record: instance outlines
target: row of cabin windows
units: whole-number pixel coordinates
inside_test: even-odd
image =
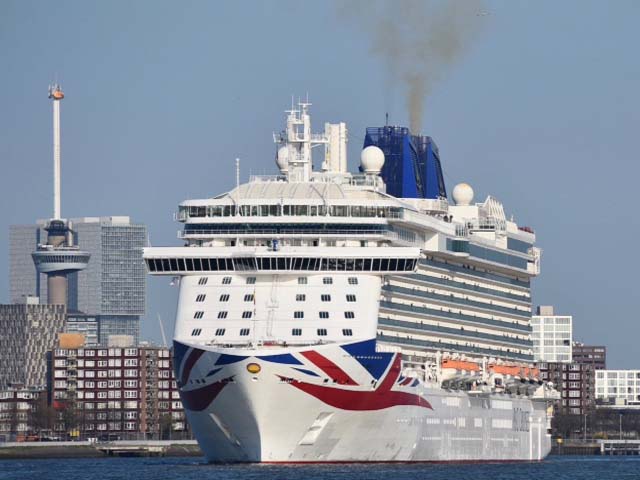
[[[348,277],[348,285],[358,285],[358,277]],[[246,284],[250,285],[256,283],[256,277],[246,277]],[[206,285],[208,282],[208,277],[201,277],[198,282],[198,285]],[[222,284],[226,285],[231,284],[232,277],[223,277]],[[298,284],[307,284],[309,280],[305,277],[298,277]],[[323,277],[323,284],[333,284],[333,279],[330,277]]]
[[[354,319],[355,317],[355,313],[351,311],[345,311],[344,314],[345,319]],[[304,317],[304,312],[302,311],[295,311],[294,314],[294,319],[303,319]],[[330,317],[329,312],[325,311],[320,311],[319,314],[319,318],[322,319],[327,319]]]
[[[329,319],[330,317],[329,312],[325,311],[319,311],[319,319]],[[253,311],[245,311],[241,314],[243,319],[251,319],[253,315]],[[352,311],[345,311],[344,314],[345,319],[354,319],[356,314]],[[304,311],[294,311],[294,319],[304,319]],[[217,317],[219,319],[226,319],[228,316],[228,311],[219,311]],[[204,311],[196,311],[194,314],[194,319],[202,319],[204,315]]]
[[[230,294],[221,294],[219,298],[219,302],[228,302],[230,298]],[[255,298],[254,294],[245,294],[244,299],[245,302],[253,302]],[[352,294],[346,294],[346,302],[356,302],[356,295]],[[327,294],[321,294],[321,301],[326,302],[331,302],[331,295]],[[296,294],[296,301],[301,302],[306,300],[306,294]],[[196,298],[196,302],[202,302],[206,299],[204,294],[199,294]]]
[[[327,333],[327,329],[321,328],[316,330],[316,332],[318,336],[327,336],[328,332]],[[301,336],[302,334],[302,329],[300,328],[295,328],[293,329],[292,330],[292,336]],[[352,329],[342,329],[342,332],[343,336],[352,336],[353,334]]]
[[[253,302],[255,298],[254,294],[244,294],[244,302]],[[221,294],[219,298],[219,302],[228,302],[230,298],[230,294]],[[331,301],[331,295],[327,294],[321,294],[321,301],[326,302]],[[346,297],[347,302],[355,302],[357,297],[353,294],[347,294]],[[207,296],[205,294],[198,294],[195,301],[198,302],[203,302]],[[306,294],[296,294],[296,301],[306,301]]]
[[[409,272],[414,271],[417,259],[407,258],[338,258],[264,257],[205,258],[207,257],[189,258],[166,257],[168,258],[147,258],[146,263],[149,271],[153,273],[158,272],[174,273],[185,272],[214,272],[231,271],[250,272],[258,270],[265,271],[300,270],[323,271],[332,272],[336,271],[345,272],[361,271],[368,272],[392,271],[397,272]],[[230,277],[226,282],[230,284]]]
[[[327,336],[328,332],[326,328],[319,328],[316,332],[318,336]],[[302,336],[302,328],[293,328],[292,331],[292,336]],[[215,332],[215,336],[224,336],[226,332],[226,328],[218,328]],[[241,328],[239,334],[241,336],[248,336],[250,332],[250,328]],[[201,328],[192,329],[191,336],[199,336],[202,332]],[[343,336],[352,336],[353,334],[352,329],[342,329]]]

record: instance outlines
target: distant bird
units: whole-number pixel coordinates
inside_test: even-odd
[[[490,12],[485,10],[481,10],[476,13],[476,16],[486,16],[490,15]]]

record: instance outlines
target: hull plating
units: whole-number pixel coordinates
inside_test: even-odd
[[[194,348],[175,342],[177,376],[181,384],[181,394],[191,426],[208,461],[213,462],[352,462],[530,461],[542,459],[550,451],[550,438],[546,431],[546,411],[544,403],[506,395],[475,396],[467,393],[433,388],[414,378],[404,378],[400,371],[400,360],[397,354],[375,352],[375,341],[343,345],[323,345],[276,352],[266,351],[235,351],[233,355],[213,349]],[[260,373],[249,373],[247,366],[253,363],[260,365]]]

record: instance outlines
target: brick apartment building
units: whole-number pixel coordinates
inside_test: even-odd
[[[596,370],[602,370],[606,369],[606,346],[599,346],[587,345],[578,342],[574,342],[572,352],[573,361],[582,364],[592,364]]]
[[[596,406],[596,370],[602,370],[606,368],[606,347],[587,345],[575,341],[572,346],[572,360],[568,362],[537,362],[543,380],[552,382],[561,395],[559,407],[561,413],[568,414],[583,415]]]
[[[144,345],[136,348],[83,348],[67,349],[59,348],[53,351],[50,360],[50,399],[54,408],[58,413],[54,429],[58,432],[65,432],[73,437],[90,438],[161,438],[170,435],[186,435],[187,426],[173,371],[172,359],[168,348]]]
[[[0,441],[11,441],[28,439],[29,435],[33,433],[36,428],[40,427],[37,416],[37,410],[39,406],[47,403],[39,401],[46,399],[46,391],[30,388],[26,388],[21,387],[10,387],[0,390]]]
[[[552,382],[560,393],[561,398],[559,405],[560,412],[567,414],[583,415],[589,411],[595,404],[595,369],[593,364],[584,364],[576,362],[553,362],[551,363],[543,362],[536,364],[540,370],[541,378],[546,381]]]

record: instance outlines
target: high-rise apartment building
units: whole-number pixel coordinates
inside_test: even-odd
[[[15,383],[29,387],[45,388],[47,381],[47,352],[54,347],[57,334],[63,330],[66,312],[64,305],[40,305],[35,297],[27,297],[23,304],[0,305],[0,388],[6,388]]]
[[[79,312],[96,318],[98,329],[98,342],[107,346],[109,335],[132,335],[136,344],[139,340],[139,319],[145,312],[145,269],[142,257],[142,249],[146,244],[147,234],[145,225],[132,223],[129,217],[88,217],[71,219],[76,245],[91,256],[86,269],[69,275],[68,298],[68,308],[70,312]],[[38,221],[36,225],[26,225],[12,226],[10,232],[10,297],[13,302],[17,302],[26,295],[34,295],[47,298],[47,284],[45,276],[36,272],[31,255],[39,243],[46,242],[45,221]]]
[[[555,315],[552,306],[540,306],[537,310],[537,315],[532,316],[531,321],[532,330],[531,335],[533,346],[534,361],[539,362],[572,362],[572,317],[564,315]]]

